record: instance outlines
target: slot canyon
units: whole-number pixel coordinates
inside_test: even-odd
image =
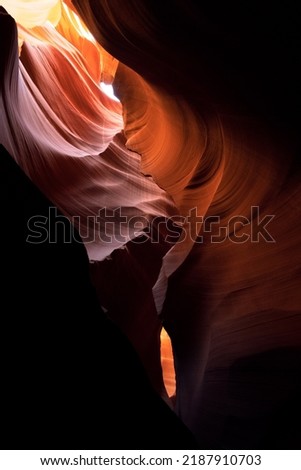
[[[0,10],[0,93],[2,297],[1,319],[2,421],[5,431],[4,448],[44,447],[61,448],[118,448],[143,449],[280,449],[301,448],[301,289],[300,22],[296,4],[268,5],[263,2],[208,2],[189,0],[2,0]]]

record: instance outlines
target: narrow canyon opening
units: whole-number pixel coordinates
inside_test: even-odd
[[[175,376],[174,361],[171,342],[170,338],[168,334],[164,328],[162,328],[161,333],[161,361],[163,373],[163,378],[166,389],[169,397],[172,397],[175,393],[176,385],[175,380]]]

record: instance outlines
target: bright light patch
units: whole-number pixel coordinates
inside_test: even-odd
[[[105,84],[104,82],[101,82],[100,85],[101,88],[104,93],[112,99],[119,102],[120,100],[114,95],[114,91],[113,86],[109,84]]]
[[[64,2],[63,4],[62,4],[66,14],[70,21],[76,28],[82,37],[84,37],[93,43],[97,43],[94,37],[90,32],[77,14],[69,8],[68,7]]]
[[[173,356],[171,341],[165,329],[162,327],[161,334],[161,362],[163,374],[163,378],[166,390],[169,396],[170,397],[174,395],[176,390],[175,377],[174,361]]]

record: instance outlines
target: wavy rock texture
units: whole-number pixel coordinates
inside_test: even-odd
[[[6,224],[0,232],[1,255],[1,327],[2,335],[0,347],[3,386],[0,393],[1,403],[1,423],[5,431],[2,437],[2,448],[13,449],[16,445],[26,448],[44,449],[51,447],[62,450],[66,447],[120,449],[124,447],[147,449],[153,448],[162,449],[166,447],[167,435],[172,449],[195,448],[196,444],[191,434],[179,419],[154,390],[131,344],[101,309],[89,276],[89,262],[85,248],[71,224],[59,211],[49,220],[48,229],[50,236],[56,236],[56,243],[28,243],[26,226],[29,218],[39,213],[47,218],[49,210],[53,205],[24,174],[0,144],[0,157],[1,183],[0,187],[1,219]],[[159,422],[161,427],[150,438],[149,429],[155,429]],[[56,221],[64,225],[64,231],[57,227]],[[66,244],[66,233],[71,236]],[[32,429],[28,433],[29,422]]]
[[[75,220],[93,263],[91,270],[101,303],[134,345],[156,389],[168,400],[162,378],[160,359],[160,330],[163,323],[172,341],[176,379],[175,410],[204,448],[269,448],[295,446],[301,437],[298,431],[301,351],[300,242],[300,205],[299,114],[300,106],[298,54],[300,31],[296,13],[292,5],[280,11],[254,3],[248,10],[236,2],[224,5],[186,0],[158,2],[132,0],[126,1],[75,0],[66,2],[17,2],[1,2],[18,23],[18,39],[14,21],[3,11],[1,15],[1,41],[6,44],[1,54],[1,142],[40,189],[69,217],[81,216]],[[105,96],[99,86],[100,80],[113,84],[121,104]],[[114,211],[119,206],[129,222],[124,225]],[[102,215],[96,228],[93,221],[103,207],[111,223]]]

